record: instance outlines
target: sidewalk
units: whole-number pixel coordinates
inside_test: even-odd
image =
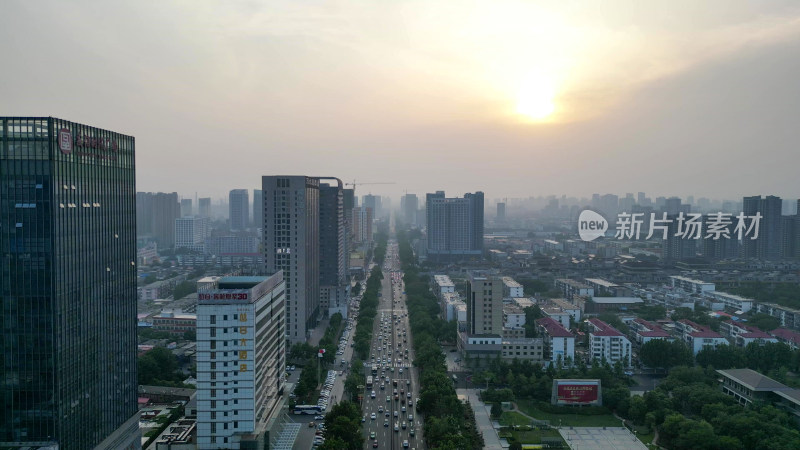
[[[312,332],[312,334],[308,340],[308,343],[313,346],[317,346],[324,335],[328,327],[329,323],[329,318],[326,318],[320,322]]]
[[[475,415],[477,429],[482,434],[484,441],[484,449],[500,450],[502,448],[497,431],[492,427],[490,416],[490,407],[486,406],[478,397],[477,390],[473,389],[456,389],[457,395],[463,395],[467,397]]]

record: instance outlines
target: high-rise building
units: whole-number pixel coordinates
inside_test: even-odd
[[[137,237],[150,237],[157,243],[159,248],[166,248],[173,247],[175,242],[175,219],[181,217],[181,209],[177,193],[154,193],[138,192],[136,196],[137,224]]]
[[[415,194],[405,194],[401,199],[401,208],[404,220],[406,224],[412,225],[416,225],[416,216],[419,205],[418,199]]]
[[[141,447],[137,398],[137,342],[135,142],[133,137],[52,117],[0,117],[0,254],[4,255],[0,277],[0,347],[3,357],[0,361],[0,448],[136,449]]]
[[[188,198],[180,199],[181,217],[193,216],[193,209],[192,200]]]
[[[319,255],[320,242],[319,237],[319,179],[305,176],[263,176],[262,181],[265,208],[264,215],[263,241],[266,270],[269,274],[283,271],[286,282],[286,337],[293,343],[304,342],[308,336],[308,332],[317,324],[319,309],[320,280]]]
[[[380,217],[381,212],[381,198],[382,197],[370,194],[362,196],[362,206],[367,208],[371,208],[373,213],[373,217],[376,218]]]
[[[249,201],[248,190],[244,189],[234,189],[229,192],[229,209],[230,231],[243,231],[247,229],[249,225],[249,210],[250,206]]]
[[[505,220],[506,218],[506,203],[504,202],[498,202],[496,208],[496,215],[497,221],[501,222]]]
[[[351,263],[350,255],[351,255],[353,239],[353,217],[352,215],[357,199],[354,194],[354,189],[343,189],[343,212],[345,224],[345,266],[348,271]]]
[[[320,257],[319,267],[320,277],[320,308],[331,315],[338,312],[347,317],[347,296],[348,290],[346,258],[346,234],[344,212],[344,195],[341,181],[335,178],[336,184],[320,183],[319,217],[320,223],[319,227]]]
[[[199,207],[198,215],[201,217],[211,218],[211,198],[199,198],[198,203],[198,209]]]
[[[267,431],[281,411],[285,366],[285,283],[281,272],[268,277],[224,277],[211,281],[198,291],[197,318],[197,449],[211,449],[266,448]]]
[[[467,330],[470,335],[502,335],[503,329],[503,310],[502,305],[504,285],[502,279],[471,273],[466,283],[467,326]]]
[[[468,193],[462,198],[446,198],[444,191],[426,194],[427,249],[428,259],[441,260],[456,258],[481,256],[483,251],[484,219],[484,192]]]
[[[176,237],[175,248],[187,248],[194,251],[203,252],[205,249],[205,241],[209,234],[208,218],[193,216],[187,216],[175,220],[175,235]]]
[[[263,191],[259,189],[253,189],[253,205],[252,214],[253,224],[256,229],[260,229],[263,228],[264,218],[263,213],[264,209],[263,204]]]
[[[373,227],[373,212],[372,208],[358,206],[353,208],[352,214],[353,230],[353,242],[358,244],[371,243],[373,239],[372,229]]]
[[[742,256],[746,258],[773,259],[781,257],[781,244],[782,240],[781,229],[782,202],[780,197],[772,196],[754,196],[743,198],[742,212],[747,216],[761,215],[758,238],[754,240],[749,237],[742,239]]]

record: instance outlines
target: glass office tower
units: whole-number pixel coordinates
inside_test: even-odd
[[[0,447],[57,445],[59,449],[134,448],[140,447],[138,432],[136,350],[136,232],[134,138],[116,133],[55,118],[0,117],[0,332]]]

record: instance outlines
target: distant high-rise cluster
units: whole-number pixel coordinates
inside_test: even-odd
[[[149,192],[136,192],[136,215],[137,237],[149,238],[156,242],[160,248],[166,248],[173,247],[175,243],[175,220],[181,217],[181,207],[177,193]]]
[[[403,221],[407,224],[412,226],[416,225],[417,219],[417,214],[419,206],[418,197],[414,194],[405,194],[401,199],[401,210],[403,217]]]
[[[444,260],[480,256],[483,251],[484,225],[484,192],[468,193],[462,198],[446,198],[444,191],[426,194],[427,252],[428,258],[434,260]]]
[[[250,207],[248,191],[247,189],[235,189],[230,191],[229,196],[229,209],[230,231],[243,231],[248,229],[250,224],[249,217],[249,211]]]

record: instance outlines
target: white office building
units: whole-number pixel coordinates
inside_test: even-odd
[[[205,249],[205,241],[209,233],[208,218],[193,216],[181,217],[175,220],[175,248],[187,248],[196,251],[203,252]]]
[[[285,283],[281,272],[269,277],[223,277],[208,283],[198,293],[197,318],[197,449],[240,449],[243,442],[263,442],[263,435],[271,420],[281,413],[283,382],[285,367]]]

